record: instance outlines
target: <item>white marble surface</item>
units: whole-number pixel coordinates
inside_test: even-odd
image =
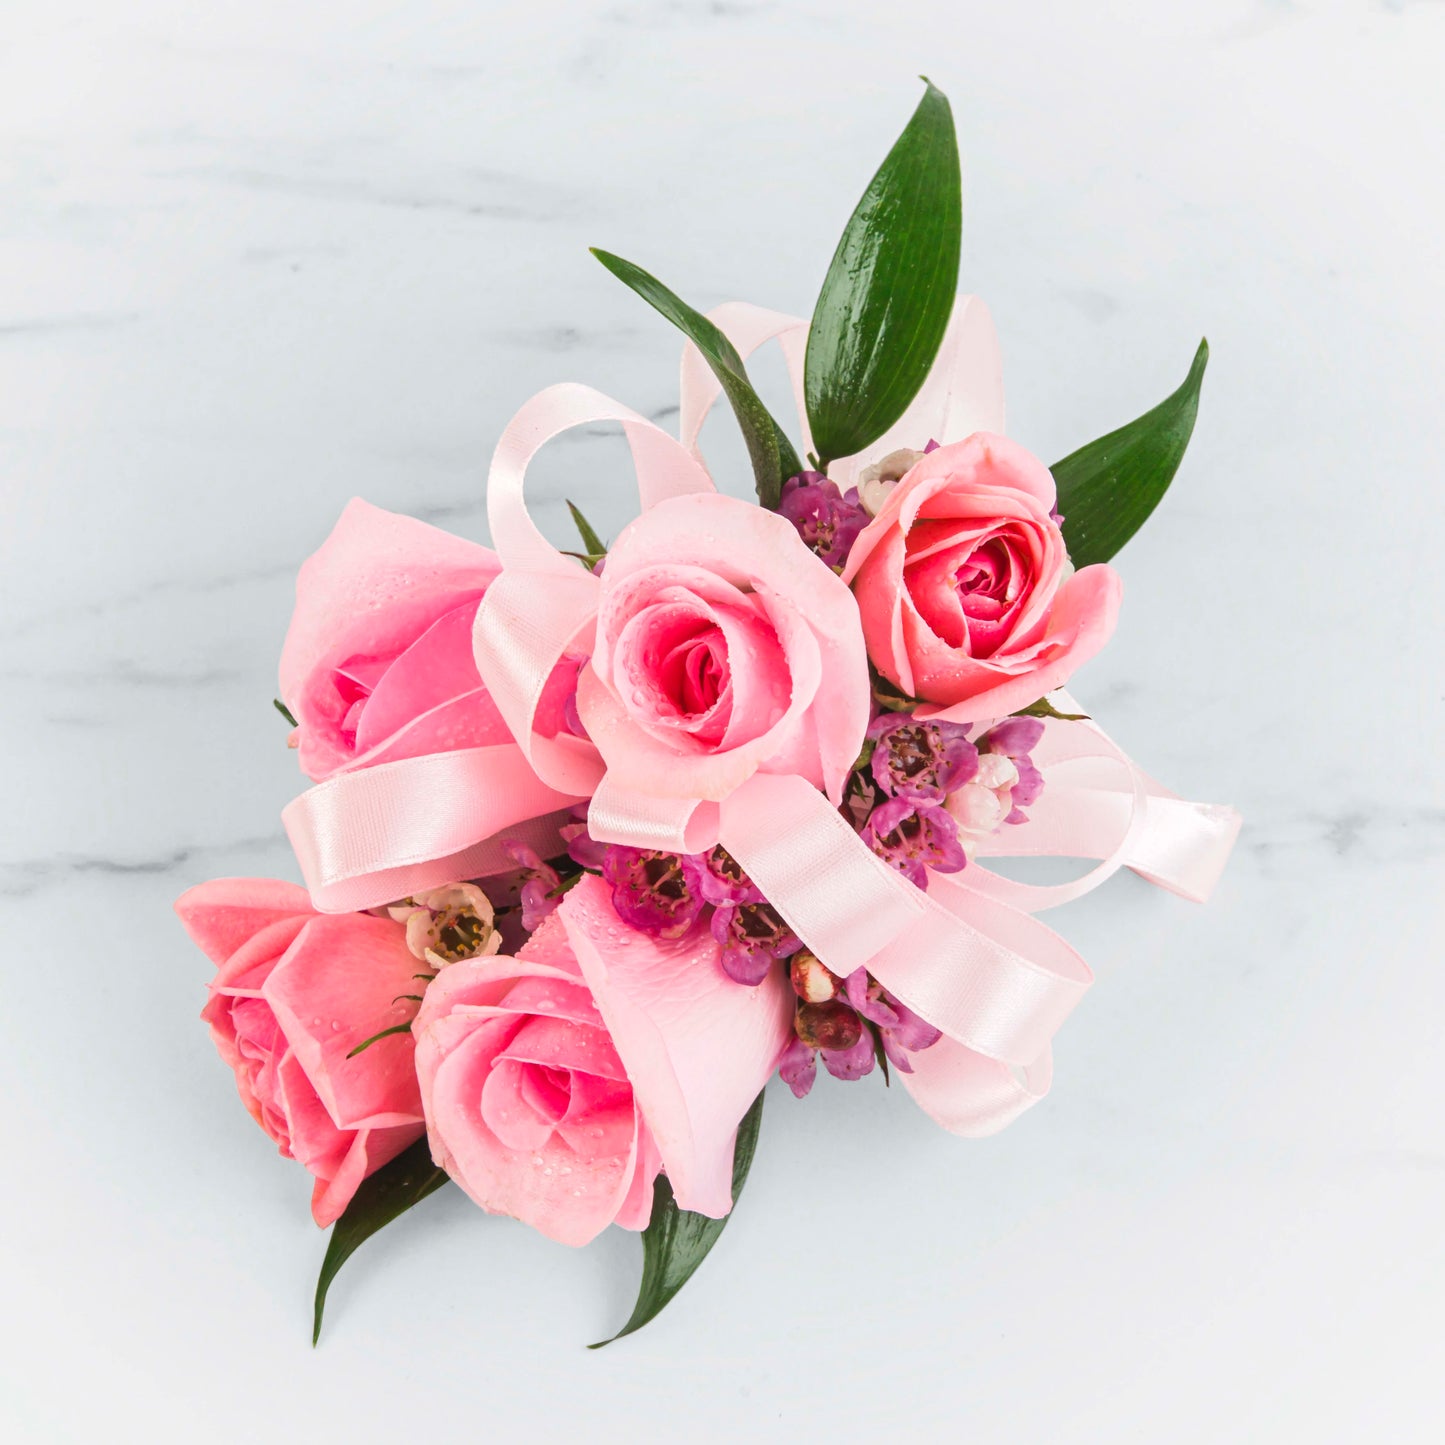
[[[1439,1441],[1445,1293],[1441,895],[1442,222],[1445,11],[1436,3],[983,4],[976,0],[621,0],[576,4],[7,0],[0,15],[0,892],[2,1437],[15,1441],[906,1439],[918,1431],[983,1442]],[[357,1257],[337,1286],[323,1348],[309,1349],[307,1301],[324,1243],[306,1217],[307,1183],[246,1120],[197,1020],[206,970],[168,911],[181,888],[216,873],[293,873],[276,814],[300,782],[270,702],[294,569],[353,493],[480,537],[482,475],[499,428],[529,393],[558,378],[588,381],[661,418],[674,401],[675,338],[586,255],[591,243],[637,258],[701,305],[736,296],[806,312],[843,218],[916,99],[920,69],[952,94],[966,155],[965,286],[988,297],[1003,335],[1014,434],[1049,459],[1151,405],[1181,377],[1201,331],[1214,348],[1196,440],[1172,496],[1120,561],[1128,592],[1118,639],[1078,688],[1150,771],[1192,796],[1237,803],[1248,819],[1233,868],[1203,911],[1125,878],[1052,918],[1095,962],[1100,981],[1060,1037],[1054,1096],[998,1140],[955,1142],[878,1083],[772,1098],[751,1186],[718,1254],[656,1326],[607,1352],[581,1350],[626,1314],[637,1243],[616,1233],[576,1255],[443,1196]],[[549,495],[573,494],[614,530],[626,514],[614,444],[558,447]]]

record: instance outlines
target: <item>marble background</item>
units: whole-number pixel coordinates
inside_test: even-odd
[[[0,1434],[8,1440],[906,1439],[919,1430],[982,1442],[1438,1441],[1442,1435],[1445,1150],[1442,1146],[1441,462],[1445,319],[1440,165],[1445,9],[1437,3],[986,4],[976,0],[620,0],[579,4],[5,0],[0,37],[0,1077],[2,1099]],[[295,570],[353,494],[482,537],[482,477],[497,433],[524,398],[555,379],[583,379],[666,421],[675,402],[675,336],[587,256],[591,243],[637,258],[701,306],[734,296],[805,313],[854,199],[916,101],[920,69],[952,95],[966,158],[965,287],[988,297],[1003,336],[1013,434],[1049,460],[1155,403],[1181,378],[1201,332],[1214,348],[1194,445],[1166,505],[1120,559],[1128,591],[1118,638],[1076,689],[1141,763],[1186,795],[1239,805],[1248,824],[1214,904],[1201,911],[1127,877],[1052,918],[1095,964],[1100,981],[1060,1037],[1053,1097],[994,1141],[952,1141],[878,1083],[772,1097],[750,1188],[719,1252],[656,1326],[607,1352],[583,1351],[629,1309],[640,1251],[618,1231],[575,1255],[446,1194],[400,1224],[342,1274],[321,1349],[308,1346],[309,1295],[324,1243],[307,1218],[307,1184],[246,1119],[196,1017],[207,971],[168,911],[179,890],[212,874],[295,874],[276,815],[300,784],[270,701]],[[559,537],[564,492],[613,532],[627,516],[618,446],[585,438],[550,454],[541,514]],[[745,488],[722,424],[709,439],[730,488]]]

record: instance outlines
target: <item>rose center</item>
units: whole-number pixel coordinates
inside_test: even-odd
[[[570,1105],[572,1090],[572,1076],[569,1070],[530,1063],[523,1072],[520,1091],[523,1099],[541,1120],[552,1126],[565,1116]]]
[[[992,537],[972,552],[956,573],[956,584],[966,611],[973,605],[993,603],[1001,610],[1015,599],[1019,584],[1010,549],[1001,538]]]
[[[342,709],[342,716],[338,731],[343,744],[349,748],[354,748],[362,712],[371,693],[371,688],[359,677],[349,671],[337,671],[334,678],[335,689]]]
[[[692,719],[705,715],[715,708],[726,686],[727,645],[716,627],[709,626],[699,633],[676,644],[663,660],[661,680],[666,694],[682,717]]]

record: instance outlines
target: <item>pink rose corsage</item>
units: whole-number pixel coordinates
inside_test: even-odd
[[[641,1232],[648,1268],[625,1335],[660,1312],[715,1244],[747,1178],[771,1075],[801,1100],[819,1079],[897,1081],[944,1130],[971,1138],[1001,1130],[1048,1091],[1053,1037],[1092,981],[1087,965],[1036,913],[1093,889],[1122,866],[1195,901],[1211,893],[1240,826],[1232,809],[1183,801],[1149,778],[1063,688],[1111,638],[1123,589],[1110,560],[1154,509],[1176,472],[1194,423],[1207,350],[1202,344],[1184,384],[1155,409],[1048,468],[1006,432],[997,341],[983,302],[956,294],[961,241],[959,164],[949,103],[932,85],[849,221],[809,322],[735,302],[702,316],[642,269],[602,251],[600,261],[685,334],[679,439],[591,388],[563,383],[527,401],[496,445],[486,496],[494,550],[355,500],[301,572],[276,699],[310,785],[282,813],[305,884],[225,878],[191,888],[176,909],[217,970],[203,1015],[252,1118],[313,1177],[312,1214],[333,1232],[317,1285],[314,1332],[335,1273],[363,1240],[449,1182],[488,1213],[512,1216],[562,1244],[584,1245],[611,1224]],[[552,436],[601,423],[620,423],[632,450],[641,510],[608,547],[575,508],[581,549],[554,546],[529,516],[524,489],[529,461]],[[696,443],[706,414],[725,394],[747,443],[757,504],[718,493]],[[799,415],[784,427],[752,390],[746,358],[776,340],[791,371]],[[1024,884],[987,866],[1007,854],[1075,857],[1093,865],[1072,883]]]

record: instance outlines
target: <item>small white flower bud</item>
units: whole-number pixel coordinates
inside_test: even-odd
[[[1019,778],[1018,770],[1012,759],[1003,754],[985,752],[979,756],[977,773],[972,781],[991,790],[1012,788]]]
[[[963,834],[989,835],[1001,825],[1006,811],[997,794],[988,787],[975,782],[970,782],[949,795],[944,806],[954,818]]]
[[[860,502],[872,517],[877,515],[896,483],[924,456],[923,452],[904,448],[895,450],[874,463],[862,469],[856,476]]]

